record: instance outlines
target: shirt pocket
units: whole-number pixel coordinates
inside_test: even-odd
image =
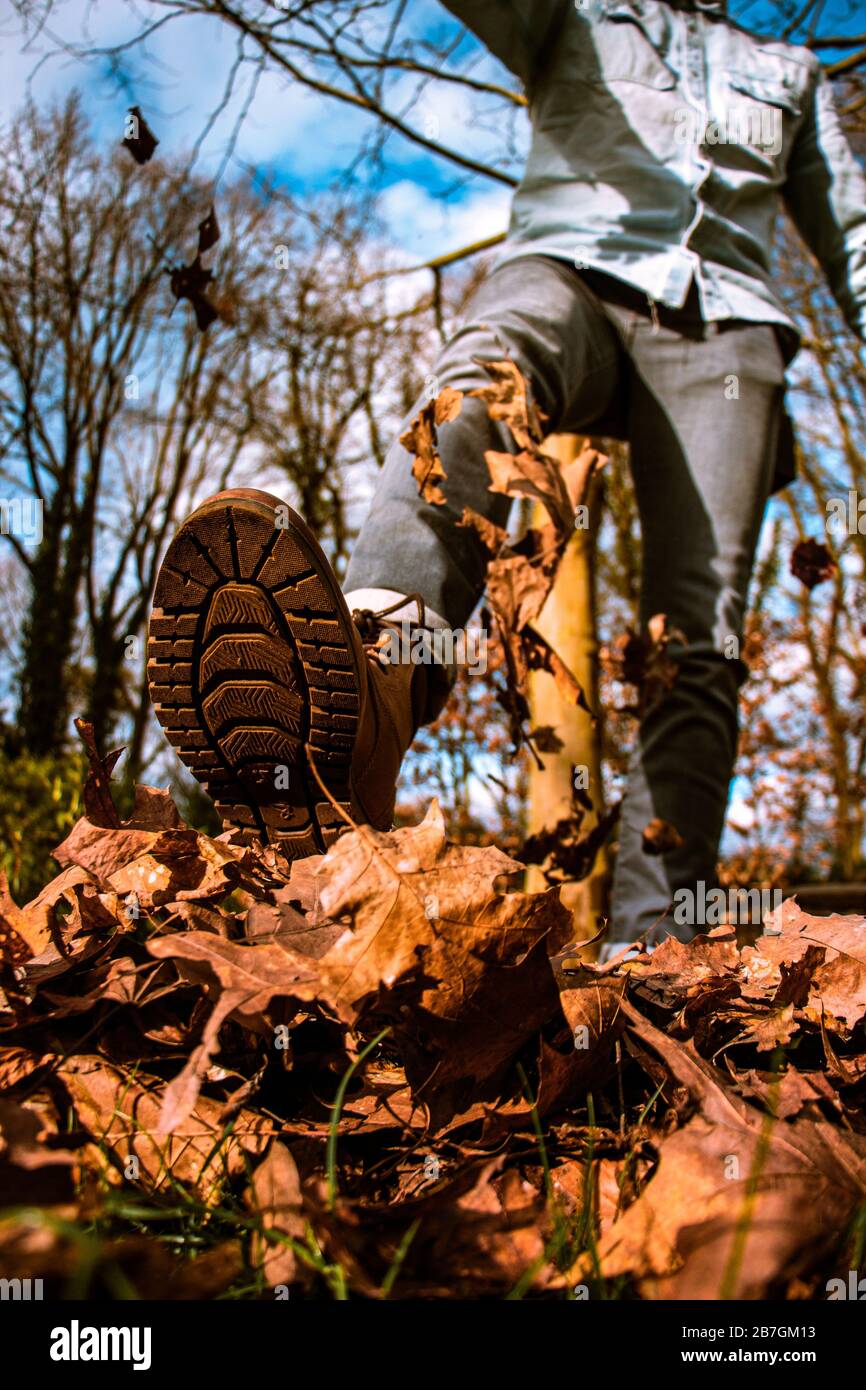
[[[677,80],[637,13],[626,0],[607,0],[601,16],[592,22],[579,21],[569,26],[564,36],[565,50],[550,76],[535,95],[536,124],[543,129],[574,123],[589,108],[602,110],[606,97],[632,102],[639,99],[641,90],[669,91],[676,87]]]
[[[765,61],[759,65],[752,63],[748,69],[733,65],[724,72],[722,123],[725,143],[740,147],[768,166],[783,170],[793,137],[793,129],[798,123],[804,107],[804,74],[795,64],[787,64],[771,55],[766,55]]]
[[[597,85],[628,83],[660,90],[670,90],[676,86],[676,75],[664,59],[664,40],[661,33],[655,33],[642,12],[625,0],[605,0],[600,20],[592,26],[591,33],[576,56],[575,70],[582,81]]]
[[[735,70],[728,73],[728,86],[737,96],[745,96],[755,103],[775,107],[795,117],[802,114],[802,96],[793,77],[786,73],[776,72],[759,73],[746,71],[739,72]],[[732,104],[737,100],[733,97]]]

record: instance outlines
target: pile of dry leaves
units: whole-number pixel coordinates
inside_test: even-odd
[[[256,1296],[479,1297],[825,1297],[825,1281],[858,1254],[866,1210],[866,1126],[862,1106],[866,1058],[866,922],[858,918],[809,918],[788,901],[755,944],[741,947],[726,927],[685,946],[671,939],[649,956],[600,970],[568,953],[571,923],[555,888],[533,895],[515,889],[520,866],[497,850],[452,846],[435,803],[421,825],[388,833],[353,829],[324,856],[288,865],[275,850],[186,829],[166,792],[140,787],[133,816],[120,824],[109,794],[110,767],[93,752],[85,815],[56,853],[63,870],[26,908],[0,898],[0,1268],[5,1277],[43,1277],[52,1293],[98,1288],[172,1297]]]

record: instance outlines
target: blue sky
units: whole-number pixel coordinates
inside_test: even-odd
[[[140,103],[161,139],[161,154],[184,153],[200,134],[205,119],[222,92],[235,52],[235,38],[224,24],[204,16],[177,18],[149,38],[145,52],[129,52],[122,82],[99,57],[85,64],[69,56],[49,56],[60,38],[99,47],[128,39],[136,30],[135,11],[121,0],[62,0],[42,35],[27,34],[19,18],[8,11],[0,26],[0,114],[6,120],[30,89],[40,105],[79,87],[97,138],[116,139],[129,102]],[[423,259],[503,229],[507,218],[509,189],[481,177],[467,176],[392,133],[381,168],[366,174],[378,191],[380,211],[392,243],[411,260]],[[371,130],[371,121],[356,109],[310,92],[281,74],[267,74],[259,84],[237,145],[236,159],[267,172],[293,194],[308,198],[333,184],[352,159],[360,137]],[[438,122],[438,138],[483,161],[502,153],[500,129],[486,130],[478,115],[478,99],[449,83],[432,84],[409,118],[417,126]],[[459,25],[436,0],[412,0],[405,22],[408,34],[428,40],[457,34]],[[217,122],[202,151],[201,169],[216,172],[247,88],[241,80],[235,100]],[[472,59],[476,75],[515,85],[514,79],[468,35],[455,57]],[[852,0],[827,0],[823,24],[840,33],[855,32],[864,24]],[[732,11],[751,27],[763,28],[769,12],[766,0],[734,0]],[[407,75],[391,95],[392,106],[410,101],[416,80]],[[524,150],[528,132],[524,115],[516,112],[517,152]],[[164,13],[145,4],[137,7],[139,16]]]
[[[146,55],[129,54],[125,90],[107,63],[97,58],[85,64],[65,56],[45,59],[58,35],[81,42],[85,24],[95,46],[121,41],[134,32],[127,6],[118,0],[63,0],[49,34],[29,39],[12,15],[0,23],[0,114],[5,121],[30,91],[41,106],[77,87],[97,138],[120,139],[125,111],[132,100],[140,104],[161,141],[160,154],[185,153],[200,134],[206,118],[221,95],[234,55],[236,41],[225,25],[203,16],[177,19],[148,41]],[[372,131],[373,121],[355,108],[311,92],[281,75],[269,74],[260,80],[226,177],[246,163],[266,172],[293,194],[306,199],[333,185],[351,162],[362,136]],[[394,244],[411,259],[423,259],[505,227],[510,191],[503,185],[461,173],[394,133],[389,139],[382,168],[366,174],[380,194],[380,211]],[[438,138],[484,161],[501,152],[501,134],[478,127],[470,96],[452,85],[439,83],[413,110],[409,119],[422,129],[431,119],[438,124]],[[218,169],[248,85],[243,79],[232,104],[218,121],[204,146],[199,168],[211,174]],[[459,26],[435,0],[412,0],[410,22],[411,34],[431,38],[457,34]],[[457,56],[475,54],[475,73],[515,82],[468,37]],[[410,101],[417,79],[405,76],[391,95],[392,106]],[[525,118],[517,112],[525,145]]]

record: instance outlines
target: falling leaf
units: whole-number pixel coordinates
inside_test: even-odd
[[[125,136],[121,143],[131,154],[137,164],[143,165],[151,159],[159,142],[147,123],[138,106],[131,106],[127,119],[127,124],[131,132]]]
[[[519,448],[530,451],[544,439],[545,418],[532,399],[531,392],[525,377],[516,364],[512,360],[492,361],[478,361],[491,378],[490,384],[472,390],[467,394],[485,401],[491,419],[503,422],[507,425]]]
[[[220,231],[214,209],[212,205],[210,210],[203,220],[198,225],[198,255],[200,256],[213,247],[220,238]]]
[[[652,856],[659,856],[668,854],[683,847],[685,841],[677,829],[669,823],[658,817],[654,817],[643,829],[641,843],[643,852]]]
[[[636,687],[638,695],[637,703],[625,711],[641,717],[672,690],[679,677],[679,664],[668,655],[668,648],[672,640],[687,646],[685,635],[678,629],[668,629],[666,615],[657,614],[648,622],[646,633],[638,636],[630,627],[608,647],[602,648],[601,659],[616,680]]]
[[[562,751],[565,745],[553,726],[540,726],[533,729],[529,735],[529,739],[539,752],[554,755]]]
[[[401,444],[413,455],[412,472],[423,500],[438,505],[444,505],[447,499],[437,484],[447,478],[438,449],[438,426],[456,418],[462,406],[462,393],[452,388],[445,388],[439,395],[425,404],[400,438]]]
[[[566,701],[582,709],[594,717],[581,684],[547,641],[535,629],[527,628],[522,634],[528,670],[540,670],[552,675],[561,694]]]
[[[490,491],[516,497],[532,498],[544,505],[559,533],[570,536],[574,526],[574,512],[563,481],[560,465],[556,459],[538,450],[531,452],[523,450],[515,455],[489,450],[484,455],[491,479]]]
[[[826,545],[812,538],[808,538],[797,543],[792,550],[790,564],[791,573],[797,578],[810,590],[830,577],[837,568],[836,562]]]
[[[176,301],[184,299],[189,300],[193,307],[198,329],[203,333],[219,315],[217,309],[207,294],[207,289],[214,279],[213,272],[202,265],[200,256],[198,253],[193,262],[187,265],[183,264],[168,268],[166,272],[170,279],[170,287]]]
[[[479,513],[470,508],[464,508],[461,519],[458,525],[475,531],[490,554],[496,555],[508,539],[508,533],[506,529],[495,524]]]

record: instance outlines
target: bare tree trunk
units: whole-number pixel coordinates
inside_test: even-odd
[[[543,754],[544,770],[532,766],[529,778],[528,830],[530,834],[553,827],[559,819],[572,815],[575,778],[580,774],[595,807],[582,824],[584,832],[590,830],[604,809],[601,769],[601,725],[562,698],[550,674],[535,671],[529,680],[532,726],[553,725],[564,747],[556,754]],[[556,582],[536,626],[580,681],[594,710],[598,711],[598,645],[594,558],[602,498],[602,484],[596,477],[588,495],[589,521],[587,528],[576,529],[557,574]],[[610,870],[607,854],[602,849],[587,880],[563,888],[562,899],[573,912],[577,940],[594,936],[605,912]],[[578,455],[584,441],[570,434],[549,438],[545,447],[566,465]],[[540,868],[528,870],[527,887],[534,891],[544,886]]]

